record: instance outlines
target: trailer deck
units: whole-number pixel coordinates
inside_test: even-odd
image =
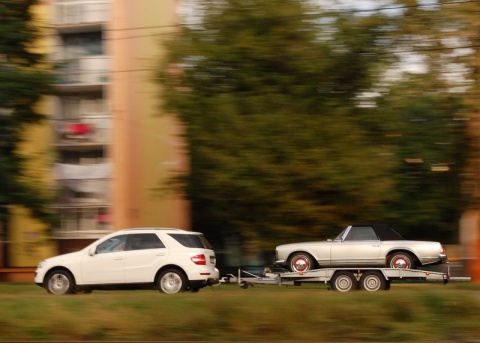
[[[301,286],[302,283],[324,283],[329,285],[334,290],[345,292],[358,289],[373,291],[384,290],[389,289],[392,281],[402,280],[406,281],[441,282],[445,284],[451,281],[470,281],[470,278],[451,278],[448,266],[446,272],[440,272],[415,269],[354,267],[346,268],[327,268],[311,270],[306,272],[273,272],[267,267],[262,275],[256,275],[243,270],[240,266],[237,277],[231,274],[220,281],[223,283],[236,283],[243,288],[247,288],[256,284],[263,284],[293,286]]]

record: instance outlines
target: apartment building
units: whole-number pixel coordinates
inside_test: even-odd
[[[54,207],[60,218],[60,225],[52,231],[53,244],[45,251],[38,242],[47,242],[43,235],[34,233],[42,227],[25,217],[25,213],[17,214],[24,219],[12,221],[9,255],[11,267],[33,266],[41,259],[49,255],[77,250],[110,231],[131,227],[159,226],[190,229],[189,204],[179,195],[157,190],[171,176],[172,171],[186,168],[187,162],[180,137],[181,129],[172,116],[163,115],[161,108],[161,94],[158,86],[154,81],[155,71],[162,57],[161,39],[172,35],[178,23],[178,0],[42,0],[37,11],[48,28],[46,40],[49,58],[59,65],[55,96],[47,97],[44,107],[50,119],[28,144],[46,147],[53,155],[49,177],[57,195]],[[17,250],[27,246],[33,247],[30,253],[20,257]]]
[[[154,191],[168,175],[171,170],[184,167],[179,130],[173,119],[160,113],[160,91],[152,79],[162,54],[160,40],[173,32],[178,21],[176,10],[178,3],[174,0],[115,0],[52,0],[49,5],[54,32],[53,59],[61,64],[52,120],[57,156],[54,173],[59,195],[56,206],[62,222],[56,232],[61,253],[77,249],[89,240],[97,238],[112,230],[142,226],[163,226],[188,228],[188,206],[178,197],[166,197]]]

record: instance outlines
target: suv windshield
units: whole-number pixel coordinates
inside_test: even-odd
[[[210,244],[203,235],[183,234],[169,234],[169,235],[182,245],[186,247],[193,248],[197,248],[212,249],[211,245]]]

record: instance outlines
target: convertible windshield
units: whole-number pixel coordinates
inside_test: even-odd
[[[342,239],[342,238],[349,227],[346,228],[333,240],[337,241],[341,241]]]

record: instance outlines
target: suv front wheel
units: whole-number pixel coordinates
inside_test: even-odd
[[[161,293],[173,294],[185,291],[187,287],[187,278],[183,272],[176,269],[167,269],[161,273],[158,279],[158,287]]]
[[[75,287],[75,283],[72,276],[69,272],[62,270],[56,270],[49,273],[46,279],[46,288],[48,293],[58,295],[68,294],[72,293]]]

